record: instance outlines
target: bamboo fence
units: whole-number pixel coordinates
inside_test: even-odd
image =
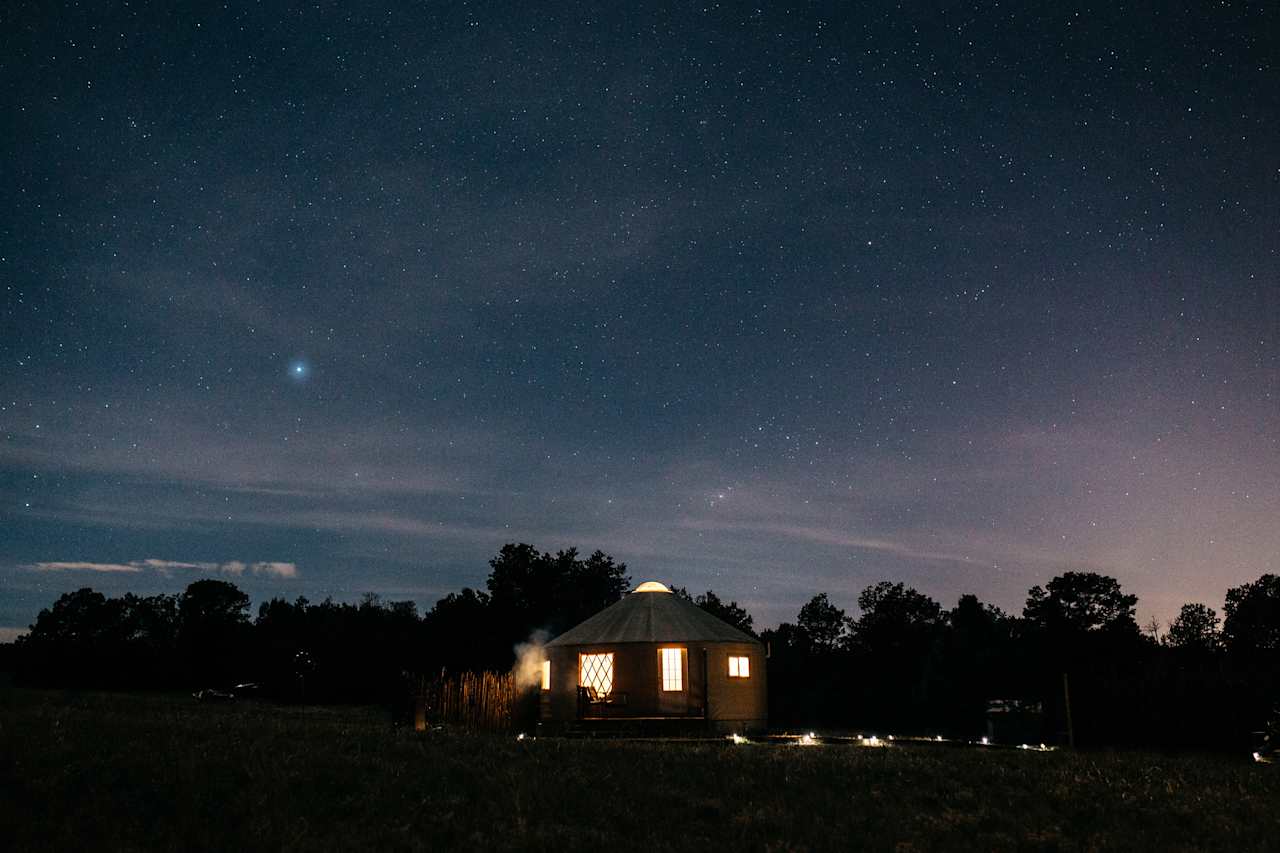
[[[420,675],[412,676],[411,685],[414,696],[414,717],[416,730],[424,730],[428,723],[459,726],[468,731],[505,732],[512,730],[518,691],[513,673],[502,674],[487,672],[450,675],[443,671],[436,678]]]

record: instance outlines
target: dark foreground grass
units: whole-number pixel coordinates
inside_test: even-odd
[[[56,693],[0,689],[0,833],[11,850],[464,849],[577,850],[1035,849],[1264,850],[1280,846],[1280,769],[1219,757],[1136,754],[1069,755],[983,750],[577,741],[412,733],[374,711],[290,709],[264,705],[203,706],[185,697]]]

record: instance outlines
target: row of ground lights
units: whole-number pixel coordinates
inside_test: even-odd
[[[981,746],[991,746],[989,738],[984,736],[979,741],[952,741],[940,735],[930,738],[913,738],[897,739],[892,734],[883,739],[875,735],[857,735],[860,746],[871,747],[884,747],[899,741],[917,741],[941,743],[946,742],[955,742]],[[821,739],[812,731],[799,736],[796,740],[797,745],[804,746],[818,745],[822,743]],[[1023,743],[1018,745],[1018,749],[1042,752],[1054,751],[1057,747],[1050,747],[1043,743],[1036,745]],[[750,739],[735,733],[726,737],[734,744],[746,744],[751,743]]]

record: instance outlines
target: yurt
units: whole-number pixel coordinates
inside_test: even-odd
[[[671,592],[665,585],[652,581],[641,584],[625,597],[547,643],[542,668],[540,720],[543,731],[633,730],[744,733],[763,730],[767,724],[765,648],[759,641]]]

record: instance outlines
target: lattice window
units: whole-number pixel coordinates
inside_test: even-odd
[[[543,660],[541,666],[541,689],[544,691],[550,690],[551,684],[551,662],[548,660]]]
[[[728,674],[730,678],[749,678],[750,674],[749,657],[743,656],[729,656],[728,661]]]
[[[599,654],[580,654],[580,684],[594,692],[595,696],[601,698],[605,697],[612,693],[614,685],[614,653],[601,653]]]
[[[667,691],[679,691],[683,689],[683,648],[664,648],[660,650],[662,678],[662,690]]]

